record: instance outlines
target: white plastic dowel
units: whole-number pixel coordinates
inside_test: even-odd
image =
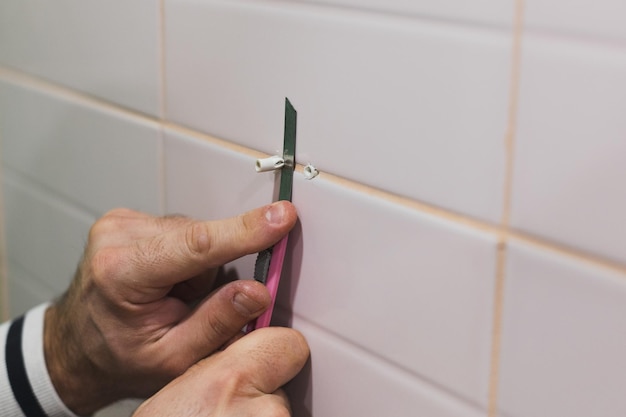
[[[276,170],[282,168],[284,165],[284,159],[279,156],[272,156],[267,158],[257,159],[256,164],[256,172],[264,172]]]
[[[305,179],[310,180],[316,177],[319,173],[319,172],[313,165],[309,164],[304,167],[303,171]]]

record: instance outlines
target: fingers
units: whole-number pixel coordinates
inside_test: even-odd
[[[288,202],[284,201],[256,209],[237,217],[219,221],[207,222],[194,222],[177,229],[132,243],[131,246],[117,250],[114,257],[106,253],[102,255],[116,260],[115,270],[120,278],[133,276],[139,299],[129,301],[136,303],[150,302],[152,298],[163,296],[158,291],[176,284],[199,274],[207,269],[220,266],[241,256],[259,251],[272,245],[282,238],[295,224],[297,216],[294,206]],[[150,294],[150,288],[157,290],[157,294]]]
[[[134,417],[156,417],[178,415],[199,417],[211,415],[253,417],[290,417],[290,407],[285,393],[278,388],[293,378],[305,364],[309,354],[308,346],[303,336],[298,332],[291,329],[274,327],[257,330],[235,342],[224,351],[213,355],[199,362],[148,400],[135,412]]]
[[[215,351],[239,333],[246,323],[257,317],[268,307],[271,301],[269,293],[264,285],[252,280],[240,280],[226,285],[215,292],[190,315],[167,332],[161,341],[159,351],[167,358],[184,358],[185,362],[179,362],[179,365],[173,367],[185,368]]]
[[[220,361],[220,365],[226,368],[240,379],[242,383],[263,393],[268,394],[274,393],[282,386],[292,379],[303,367],[309,356],[309,348],[302,334],[292,329],[277,327],[270,327],[256,330],[231,345],[219,355],[215,355],[215,359]]]

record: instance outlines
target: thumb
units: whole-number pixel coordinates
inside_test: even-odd
[[[200,361],[141,405],[133,417],[197,416],[220,415],[243,416],[278,415],[274,410],[282,410],[281,415],[285,415],[286,401],[278,389],[296,375],[304,365],[309,355],[309,348],[303,336],[293,329],[273,327],[256,330],[232,344],[225,350]]]
[[[199,363],[200,367],[214,365],[220,366],[220,371],[229,372],[237,378],[242,389],[253,388],[261,394],[269,394],[273,393],[297,375],[307,361],[310,351],[304,336],[299,332],[293,329],[278,327],[269,327],[256,330],[240,339],[231,345],[224,351],[217,355],[213,355],[204,361]]]
[[[118,249],[118,255],[123,259],[116,264],[116,268],[126,269],[118,272],[119,277],[133,277],[132,286],[138,299],[128,300],[134,303],[144,303],[154,301],[163,296],[173,285],[191,278],[208,269],[217,267],[245,255],[257,252],[274,244],[292,229],[297,219],[295,207],[290,202],[283,201],[255,209],[240,216],[218,221],[202,222],[192,222],[178,229],[134,242],[130,246]]]

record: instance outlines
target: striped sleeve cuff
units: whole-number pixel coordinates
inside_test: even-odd
[[[43,335],[45,312],[50,304],[43,304],[29,311],[26,315],[0,326],[0,345],[4,350],[3,360],[0,366],[0,415],[8,417],[78,417],[64,405],[55,390],[48,373],[44,356]]]

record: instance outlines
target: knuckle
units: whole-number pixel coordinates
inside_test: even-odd
[[[101,236],[121,230],[124,228],[125,220],[135,211],[123,208],[118,208],[109,211],[95,222],[90,229],[89,236],[90,241],[96,240]]]
[[[254,222],[252,222],[249,215],[245,214],[241,214],[238,218],[241,232],[246,235],[247,235],[253,232],[255,228],[254,226]]]
[[[195,257],[195,256],[206,255],[206,253],[210,251],[211,247],[210,239],[211,235],[208,224],[202,222],[198,222],[190,225],[186,228],[184,238],[185,242],[185,246],[190,254]]]
[[[89,264],[91,275],[96,283],[104,283],[106,286],[106,282],[115,276],[116,271],[119,270],[120,259],[118,253],[118,251],[113,248],[102,248],[96,252],[90,257]]]
[[[257,248],[255,248],[254,243],[258,234],[258,228],[254,218],[253,218],[248,214],[243,214],[238,216],[234,228],[233,227],[234,232],[227,232],[230,233],[234,233],[236,238],[238,239],[238,244],[245,253],[252,253],[257,251]]]
[[[208,316],[207,321],[208,321],[207,332],[207,339],[214,342],[221,343],[220,341],[224,340],[234,335],[233,328],[231,324],[226,318],[219,314],[213,314]]]
[[[108,217],[102,217],[95,222],[91,227],[89,231],[88,238],[90,242],[97,241],[100,236],[104,235],[109,232],[111,226],[110,221]]]

